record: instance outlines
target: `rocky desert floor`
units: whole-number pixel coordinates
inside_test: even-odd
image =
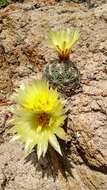
[[[71,1],[67,2],[63,1],[46,0],[36,1],[26,0],[22,3],[10,3],[7,7],[0,9],[0,186],[0,190],[83,190],[107,190],[107,1],[96,0],[83,2],[75,1]],[[50,28],[54,29],[58,29],[59,27],[68,28],[78,27],[80,31],[80,39],[76,45],[75,45],[71,54],[71,59],[76,65],[80,71],[81,77],[81,84],[82,90],[67,99],[67,109],[69,110],[66,127],[69,137],[68,141],[63,145],[64,155],[63,159],[50,149],[46,157],[38,162],[35,151],[26,157],[22,145],[18,142],[13,143],[9,140],[13,137],[8,131],[10,127],[9,125],[9,121],[12,117],[12,111],[14,104],[11,99],[17,88],[25,82],[34,78],[41,72],[44,66],[56,57],[56,55],[54,51],[48,47],[46,36]]]

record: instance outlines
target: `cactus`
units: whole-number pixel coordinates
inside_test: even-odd
[[[79,36],[78,31],[62,30],[61,31],[55,32],[51,32],[49,38],[51,46],[52,47],[57,51],[59,59],[55,60],[51,63],[46,65],[44,69],[44,75],[48,80],[51,85],[52,86],[57,87],[58,91],[68,96],[70,96],[75,93],[75,92],[80,86],[80,72],[70,59],[69,55],[70,53],[71,47],[77,40]]]
[[[74,91],[80,87],[80,74],[77,68],[76,67],[70,60],[66,62],[61,61],[60,63],[59,60],[57,60],[50,64],[47,64],[45,67],[45,73],[44,71],[45,76],[48,80],[51,86],[56,87],[57,87],[58,91],[62,93],[68,95],[66,96],[70,96],[76,92]]]

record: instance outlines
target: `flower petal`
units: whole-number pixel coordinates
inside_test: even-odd
[[[45,142],[44,145],[43,153],[43,157],[44,157],[47,151],[48,146],[48,142]]]
[[[39,144],[37,146],[37,152],[38,160],[39,160],[42,154],[42,146],[43,145]]]
[[[37,151],[38,161],[43,153],[43,157],[44,157],[47,151],[48,146],[48,142],[46,142],[44,143],[38,144],[37,147]]]
[[[57,139],[55,135],[52,135],[49,137],[49,141],[53,148],[62,156],[62,152],[61,151],[60,146]]]
[[[34,142],[30,139],[26,141],[25,146],[25,153],[28,153],[29,154],[32,150],[36,144],[34,144]]]
[[[58,126],[55,133],[60,139],[65,140],[67,140],[67,135],[64,130],[63,128],[59,127]]]

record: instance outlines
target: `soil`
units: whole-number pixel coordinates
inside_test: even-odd
[[[102,0],[87,1],[79,3],[81,1],[67,1],[43,0],[39,1],[33,0],[26,0],[22,3],[13,3],[0,10],[0,182],[1,190],[61,190],[106,190],[107,188],[107,2]],[[9,121],[12,117],[12,110],[14,106],[14,102],[12,102],[12,97],[17,88],[25,82],[38,76],[45,64],[56,58],[55,52],[48,47],[46,36],[50,27],[54,29],[61,27],[69,28],[76,27],[80,29],[80,39],[73,49],[71,56],[71,59],[76,65],[80,71],[81,75],[81,81],[82,91],[68,98],[67,104],[68,116],[66,124],[66,128],[69,136],[66,144],[62,144],[62,149],[65,157],[61,158],[50,148],[46,157],[38,162],[35,151],[26,157],[22,146],[18,142],[12,143],[10,141],[12,135],[8,133],[9,125]]]

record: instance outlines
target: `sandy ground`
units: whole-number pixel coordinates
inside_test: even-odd
[[[1,187],[0,190],[73,190],[107,190],[107,1],[92,1],[79,4],[79,3],[61,1],[57,2],[53,0],[45,1],[30,1],[26,0],[23,4],[18,3],[9,5],[5,8],[0,10],[0,183]],[[24,153],[23,148],[18,142],[14,143],[10,142],[11,136],[8,132],[9,127],[8,122],[12,115],[11,111],[14,106],[11,102],[11,98],[17,88],[24,82],[33,78],[36,78],[38,73],[40,72],[46,63],[48,63],[56,57],[56,55],[54,51],[48,48],[46,37],[49,27],[57,29],[60,27],[69,27],[67,28],[78,27],[80,30],[80,39],[73,49],[71,56],[71,59],[76,65],[80,71],[81,75],[81,81],[82,91],[68,98],[67,107],[69,110],[67,125],[67,130],[69,137],[67,144],[63,144],[64,158],[60,158],[57,154],[50,149],[45,159],[42,159],[38,162],[35,151],[26,157]]]

